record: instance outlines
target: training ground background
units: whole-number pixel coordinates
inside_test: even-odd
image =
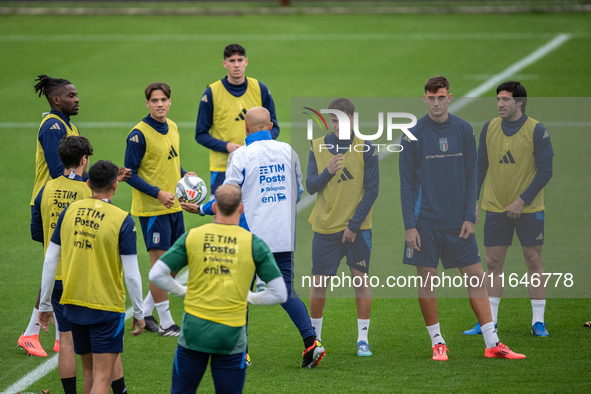
[[[80,94],[80,113],[72,120],[95,147],[91,162],[106,158],[122,166],[127,132],[147,114],[142,90],[152,81],[165,81],[172,87],[172,105],[169,117],[180,125],[182,166],[209,181],[208,151],[194,141],[194,127],[199,101],[207,84],[223,77],[222,49],[234,41],[246,46],[249,63],[246,74],[259,79],[269,86],[275,101],[283,142],[299,141],[290,128],[292,97],[419,97],[425,80],[434,75],[445,75],[451,82],[451,93],[460,98],[563,34],[569,34],[562,43],[505,79],[521,79],[531,97],[588,97],[590,86],[591,15],[587,14],[392,14],[322,15],[165,16],[0,16],[0,187],[1,192],[0,281],[0,355],[0,392],[16,386],[27,392],[62,391],[57,370],[51,368],[53,333],[41,335],[41,341],[50,356],[46,359],[29,357],[15,343],[28,322],[41,279],[42,247],[29,239],[30,199],[34,176],[35,139],[41,115],[48,108],[46,100],[33,94],[34,79],[40,73],[71,80]],[[591,330],[581,327],[591,316],[590,300],[577,294],[547,301],[546,317],[550,338],[535,338],[530,334],[531,310],[528,298],[503,298],[499,315],[499,334],[502,341],[528,358],[520,361],[485,359],[482,338],[461,335],[477,321],[466,298],[440,299],[440,323],[451,354],[448,363],[432,362],[430,344],[416,297],[374,299],[369,338],[375,356],[361,359],[356,356],[356,313],[352,288],[348,298],[327,299],[322,337],[328,354],[316,370],[301,370],[302,342],[296,329],[280,306],[250,308],[249,343],[253,365],[248,371],[245,392],[387,392],[441,390],[461,392],[556,392],[589,390],[591,379],[589,365]],[[583,278],[588,274],[589,244],[589,126],[581,122],[549,128],[555,152],[554,177],[546,188],[546,240],[543,257],[556,273],[562,265],[578,268]],[[123,364],[130,393],[163,393],[169,390],[176,340],[147,332],[136,338],[126,334]],[[398,157],[394,153],[380,161],[381,181],[380,195],[374,207],[374,216],[386,217],[375,225],[372,266],[401,265],[403,230],[398,193]],[[311,204],[298,214],[298,235],[302,234],[296,258],[296,277],[309,274],[310,250],[308,218]],[[129,211],[132,189],[121,183],[113,203]],[[146,294],[149,258],[138,235],[138,255]],[[524,268],[516,237],[505,266]],[[211,219],[185,214],[186,229],[206,223]],[[179,324],[182,316],[182,301],[171,296],[171,311]],[[213,392],[211,378],[206,374],[200,392]],[[475,231],[483,258],[482,222]],[[495,97],[493,86],[479,93],[484,97]],[[82,392],[82,372],[79,366],[78,391]],[[301,154],[302,167],[306,166],[308,154]],[[489,118],[496,116],[492,99]],[[489,120],[474,116],[474,122]]]

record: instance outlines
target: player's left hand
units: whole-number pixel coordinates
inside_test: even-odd
[[[468,237],[474,233],[474,223],[465,220],[462,226],[460,234],[460,238],[468,239]]]
[[[191,176],[196,176],[198,175],[194,172],[186,172],[184,176],[182,177]]]
[[[134,337],[142,333],[144,329],[145,325],[145,321],[144,319],[138,320],[134,317],[133,317],[131,329],[131,333]],[[134,329],[137,325],[137,329],[134,330]]]
[[[521,199],[521,197],[518,198],[518,199],[511,204],[505,207],[504,210],[506,208],[508,217],[512,219],[516,219],[519,218],[523,210],[525,203],[525,201]]]
[[[42,329],[43,328],[46,333],[48,333],[49,323],[50,318],[52,317],[53,313],[52,311],[42,312],[40,311],[38,314],[38,322]]]
[[[348,227],[346,227],[343,234],[342,243],[349,242],[354,242],[356,237],[357,233],[352,232]]]
[[[118,182],[124,182],[128,180],[131,177],[132,173],[131,169],[128,169],[124,167],[118,167],[118,176],[117,178]]]
[[[475,215],[475,223],[474,223],[475,225],[479,224],[479,211],[478,202],[476,202]]]

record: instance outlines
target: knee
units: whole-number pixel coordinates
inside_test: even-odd
[[[487,272],[490,272],[501,273],[503,268],[503,261],[487,255],[486,260]]]
[[[527,266],[530,271],[537,271],[542,269],[543,267],[543,261],[541,253],[536,252],[533,252],[529,253],[524,256],[525,260]]]

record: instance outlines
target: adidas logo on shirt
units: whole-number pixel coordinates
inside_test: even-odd
[[[138,143],[139,143],[139,140],[138,135],[136,135],[132,137],[131,136],[130,141],[132,141]]]
[[[543,240],[543,235],[541,232],[536,239],[536,240],[540,241],[538,240]]]
[[[201,100],[202,101],[207,103],[208,102],[207,95],[204,95]]]
[[[245,116],[243,116],[247,113],[246,109],[243,108],[242,110],[235,119],[235,121],[240,121],[245,119]]]
[[[354,178],[348,170],[347,170],[345,166],[342,170],[342,172],[339,180],[338,181],[339,184],[341,181],[345,181],[354,179]]]
[[[50,127],[50,129],[55,130],[61,130],[61,129],[58,123],[55,123],[54,125]]]
[[[507,151],[507,152],[499,162],[499,163],[503,164],[504,163],[509,163],[514,164],[516,163],[510,151]]]
[[[175,147],[171,147],[171,149],[169,153],[168,160],[173,159],[173,158],[178,156],[178,154],[174,148]]]
[[[547,130],[546,129],[543,136],[543,140],[544,139],[549,137],[549,134]]]

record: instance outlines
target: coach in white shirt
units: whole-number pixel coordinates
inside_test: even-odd
[[[302,179],[299,157],[289,144],[273,140],[269,130],[273,127],[268,109],[256,107],[249,110],[245,117],[246,138],[245,145],[232,152],[229,157],[224,184],[236,184],[242,188],[242,201],[244,205],[244,216],[241,221],[241,226],[249,230],[260,238],[269,246],[282,273],[289,292],[288,300],[282,305],[300,332],[304,342],[305,349],[302,367],[316,367],[326,352],[317,339],[306,308],[293,287],[293,254],[295,247],[296,204],[303,192]],[[202,214],[213,215],[212,200],[200,207],[195,204],[181,203],[182,208],[189,212]]]

